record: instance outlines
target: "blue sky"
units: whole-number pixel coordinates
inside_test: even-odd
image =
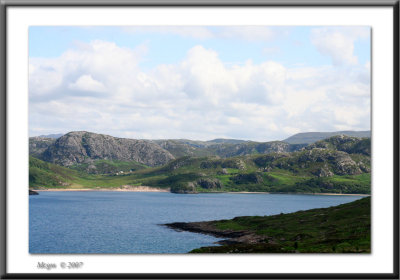
[[[296,132],[369,129],[370,117],[370,27],[337,27],[311,26],[306,27],[240,26],[128,26],[108,27],[34,26],[29,29],[30,87],[30,135],[85,130],[124,137],[141,138],[194,138],[203,140],[222,137],[247,139],[263,141],[282,139]],[[185,118],[194,125],[187,126],[181,119]],[[74,115],[68,114],[67,108],[73,108]]]

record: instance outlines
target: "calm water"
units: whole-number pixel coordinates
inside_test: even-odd
[[[212,220],[232,218],[237,216],[256,215],[270,215],[314,208],[328,207],[357,200],[360,196],[327,196],[305,195],[263,194],[204,194],[188,195],[165,193],[124,192],[40,192],[40,195],[29,197],[30,217],[29,223],[30,253],[185,253],[195,248],[212,245],[217,239],[211,236],[187,232],[178,232],[160,225],[165,223]]]

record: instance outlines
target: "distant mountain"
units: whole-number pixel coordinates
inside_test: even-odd
[[[45,138],[52,138],[56,139],[64,135],[65,134],[50,134],[46,135],[41,135],[36,137]]]
[[[251,142],[250,141],[234,139],[230,139],[218,138],[220,139],[215,139],[207,141],[205,142],[212,144],[239,144],[247,142]]]
[[[310,144],[330,137],[339,135],[343,135],[362,138],[365,137],[371,138],[371,131],[339,131],[335,132],[313,132],[299,133],[292,136],[282,141],[291,144]]]

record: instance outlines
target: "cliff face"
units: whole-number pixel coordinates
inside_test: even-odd
[[[106,135],[93,133],[82,131],[71,132],[59,138],[51,145],[46,149],[42,155],[43,160],[65,166],[70,166],[79,163],[89,163],[94,160],[98,159],[102,159],[124,161],[135,161],[150,166],[156,166],[165,164],[175,158],[172,154],[151,141],[130,139],[118,138]]]

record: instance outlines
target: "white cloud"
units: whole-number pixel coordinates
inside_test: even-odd
[[[339,65],[346,64],[354,65],[358,63],[357,57],[354,53],[354,44],[356,40],[361,39],[365,39],[369,38],[370,31],[369,27],[325,27],[321,28],[316,28],[312,29],[311,34],[311,41],[315,46],[320,53],[327,56],[331,57],[332,61],[335,65]]]
[[[210,139],[220,137],[228,137],[264,141],[282,139],[294,133],[304,131],[328,131],[343,127],[350,129],[369,129],[369,109],[370,95],[368,66],[363,66],[341,69],[333,67],[303,67],[289,68],[272,60],[257,64],[249,60],[243,64],[226,65],[215,51],[199,45],[188,50],[186,57],[177,64],[159,65],[152,69],[144,71],[139,67],[139,63],[147,53],[144,46],[133,49],[122,48],[111,42],[95,41],[89,44],[78,45],[55,59],[30,59],[30,133],[34,135],[63,131],[84,130],[124,137],[143,138],[173,138]]]
[[[105,92],[106,90],[105,86],[100,82],[96,80],[93,79],[91,75],[82,75],[75,82],[68,85],[68,88],[75,90],[86,91],[101,92]]]

